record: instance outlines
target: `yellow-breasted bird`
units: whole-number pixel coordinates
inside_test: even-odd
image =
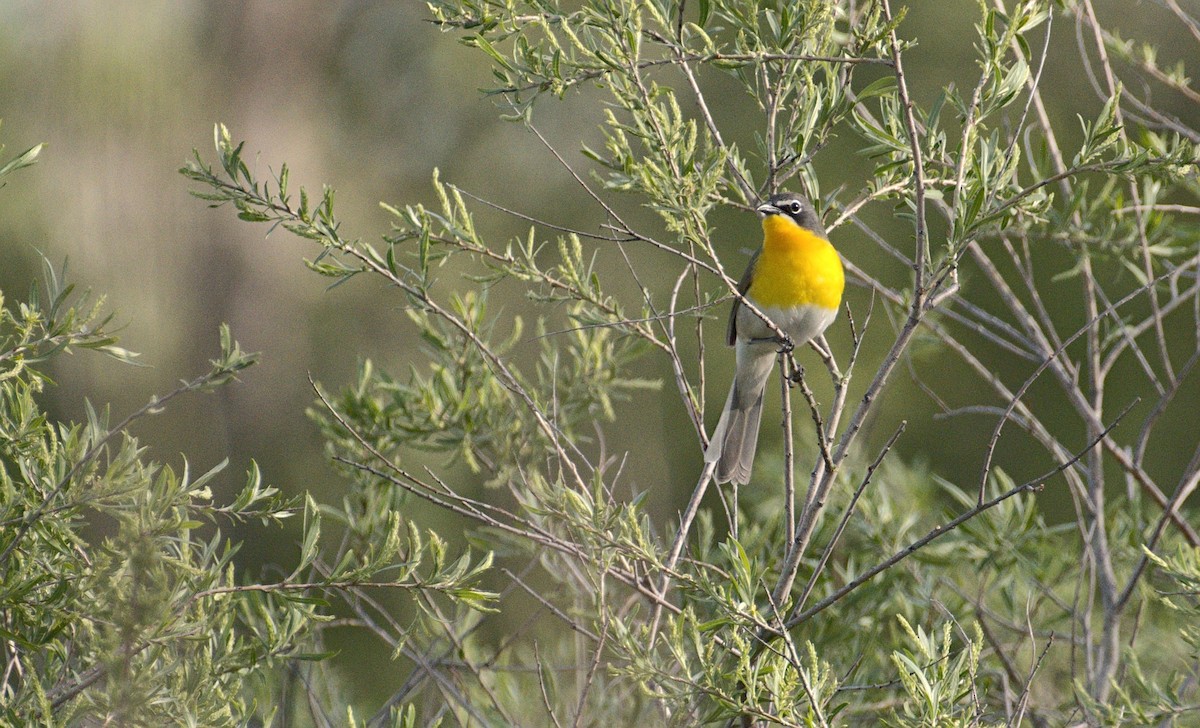
[[[788,192],[773,196],[757,208],[764,232],[763,246],[751,259],[737,289],[798,346],[821,334],[836,318],[844,287],[844,273],[840,256],[829,241],[822,224],[809,200]],[[762,413],[764,391],[780,344],[776,335],[758,315],[735,299],[728,324],[727,343],[736,347],[736,369],[729,396],[704,456],[707,463],[716,463],[715,478],[717,482],[749,483]]]

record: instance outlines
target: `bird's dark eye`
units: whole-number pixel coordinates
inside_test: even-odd
[[[790,211],[794,214],[800,213],[801,209],[801,204],[797,201],[792,201],[789,206]]]

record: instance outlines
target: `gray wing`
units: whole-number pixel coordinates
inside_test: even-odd
[[[761,252],[761,248],[753,254],[738,284],[737,290],[741,295],[746,295],[752,279],[753,271]],[[735,298],[732,307],[727,327],[727,344],[732,347],[736,342],[736,325],[738,313],[741,306],[741,300]]]

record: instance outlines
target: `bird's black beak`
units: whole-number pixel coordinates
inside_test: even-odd
[[[769,203],[763,203],[756,208],[756,212],[762,217],[778,214],[782,214],[782,211],[777,207]]]

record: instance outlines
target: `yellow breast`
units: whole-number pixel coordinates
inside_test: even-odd
[[[813,304],[831,310],[839,307],[844,287],[844,271],[839,255],[828,240],[796,224],[788,217],[781,215],[771,215],[763,218],[764,244],[756,263],[748,295],[757,305],[782,308]]]

